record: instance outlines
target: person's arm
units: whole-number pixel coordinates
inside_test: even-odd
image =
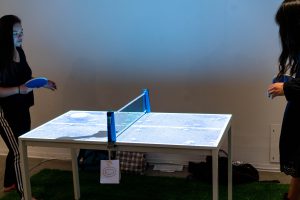
[[[295,101],[295,100],[299,101],[300,99],[300,78],[296,78],[294,79],[293,79],[285,83],[284,83],[283,87],[284,93],[285,96],[288,101]]]
[[[32,91],[34,89],[30,88],[29,88],[24,85],[19,85],[21,86],[11,87],[0,87],[0,98],[2,97],[6,97],[17,94],[26,94]]]

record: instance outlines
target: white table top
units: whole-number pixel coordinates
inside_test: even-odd
[[[159,146],[171,146],[187,148],[216,147],[220,144],[220,140],[229,128],[232,115],[230,114],[202,114],[180,113],[162,113],[152,112],[145,115],[133,125],[126,130],[119,136],[118,135],[116,144],[128,145]],[[20,137],[21,140],[42,141],[62,141],[66,142],[79,141],[85,141],[99,143],[107,143],[107,126],[106,111],[73,111],[66,112],[66,113],[40,126],[21,136]]]

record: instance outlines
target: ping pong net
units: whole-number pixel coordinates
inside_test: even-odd
[[[144,115],[147,113],[151,112],[150,107],[149,93],[148,89],[144,89],[142,93],[137,97],[121,108],[117,111],[114,112],[112,111],[107,112],[107,130],[108,142],[116,142],[118,136],[120,135],[133,124]]]

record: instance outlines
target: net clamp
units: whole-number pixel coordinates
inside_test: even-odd
[[[113,142],[108,142],[107,145],[107,150],[116,150],[117,147],[115,143]]]
[[[112,151],[116,151],[117,149],[117,147],[114,142],[108,142],[107,145],[108,157],[110,161],[112,157]]]

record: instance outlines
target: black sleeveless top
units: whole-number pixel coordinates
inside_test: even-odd
[[[32,72],[27,62],[25,54],[22,48],[18,47],[16,48],[19,54],[20,60],[18,63],[14,62],[9,69],[1,70],[0,73],[0,87],[16,87],[24,83],[32,78]],[[6,97],[0,98],[0,105],[3,109],[18,110],[24,108],[28,108],[34,104],[34,99],[33,92],[31,92],[27,94],[17,94]]]

